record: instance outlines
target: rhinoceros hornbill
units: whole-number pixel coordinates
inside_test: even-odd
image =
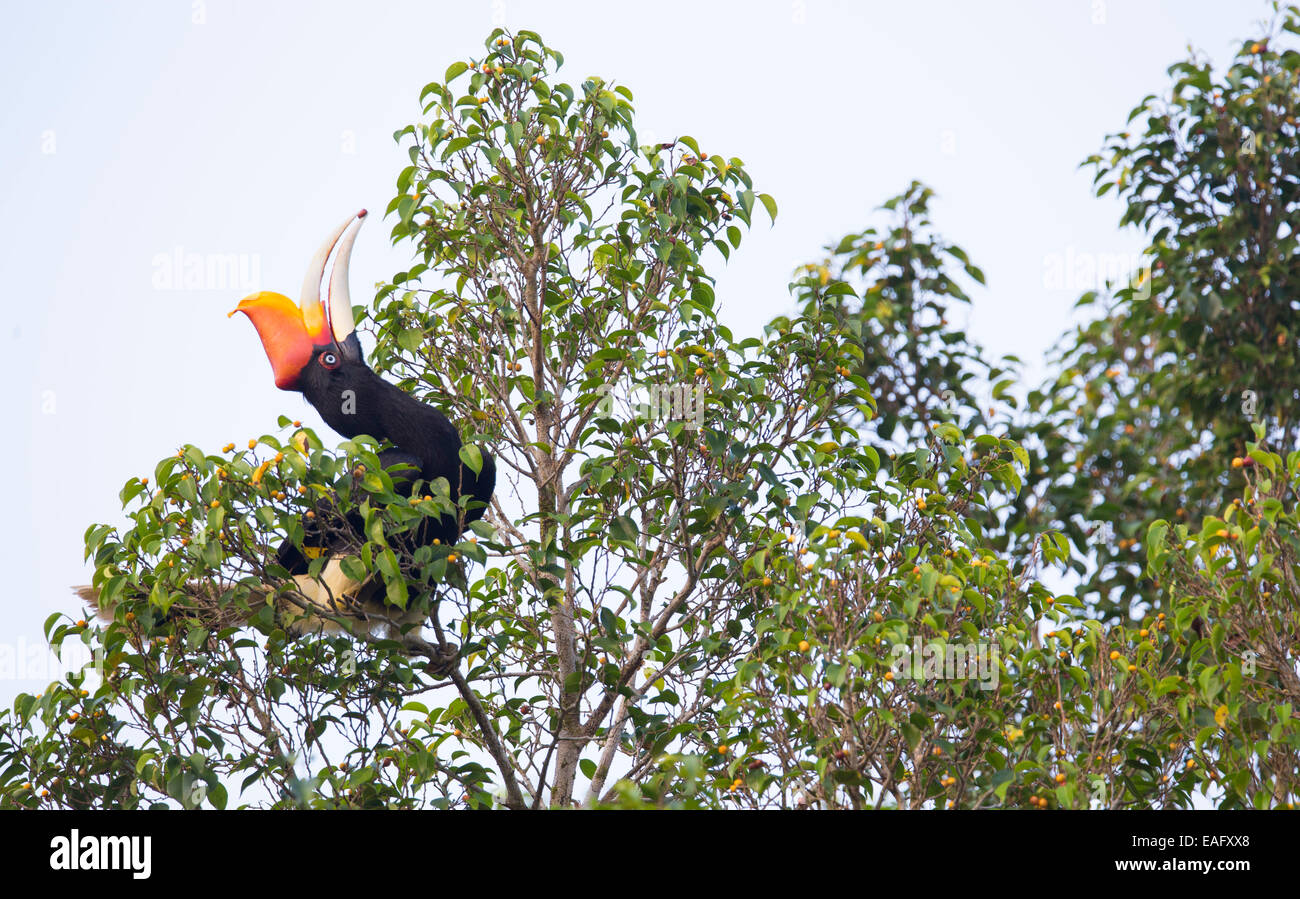
[[[417,481],[430,484],[440,477],[447,480],[452,501],[458,503],[459,515],[428,516],[405,544],[456,543],[465,526],[482,516],[495,488],[495,462],[490,454],[481,450],[482,465],[478,474],[460,459],[461,438],[447,416],[378,376],[365,362],[355,330],[348,284],[350,251],[367,212],[363,210],[342,223],[320,248],[309,266],[298,305],[282,294],[264,291],[245,297],[230,314],[245,313],[257,329],[280,389],[300,392],[331,427],[347,438],[366,434],[388,445],[377,455],[399,491],[409,496]],[[358,583],[343,573],[341,562],[350,547],[357,545],[363,522],[358,514],[339,516],[323,503],[305,520],[302,548],[286,538],[274,558],[293,577],[293,588],[282,592],[277,604],[291,631],[338,630],[337,622],[310,614],[314,608],[362,622],[367,629],[377,626],[391,634],[419,621],[418,612],[405,613],[384,604],[385,586],[376,579]],[[174,607],[171,616],[216,617],[220,623],[234,623],[229,612],[222,612],[215,591],[193,584],[191,602]],[[320,294],[326,263],[338,247],[324,303]],[[327,557],[317,576],[309,575],[312,558]],[[88,587],[76,591],[96,606],[96,591]],[[113,610],[100,607],[100,615],[111,619]]]
[[[355,330],[347,277],[352,247],[367,211],[363,210],[343,222],[319,249],[306,274],[299,305],[280,294],[263,291],[244,298],[230,314],[245,313],[256,328],[273,369],[276,387],[301,393],[335,431],[348,438],[365,434],[390,445],[378,452],[379,461],[393,478],[395,489],[409,495],[418,480],[428,484],[444,477],[459,514],[426,518],[408,544],[456,543],[466,525],[482,517],[495,488],[495,462],[490,454],[481,450],[482,465],[477,473],[461,460],[461,438],[444,413],[420,401],[379,376],[367,366]],[[314,605],[360,618],[404,624],[413,620],[407,616],[389,620],[383,603],[383,584],[353,582],[340,571],[338,555],[349,540],[324,526],[328,514],[307,519],[302,550],[290,540],[282,542],[275,560],[293,576],[299,593]],[[318,579],[307,577],[311,557],[330,555]],[[338,246],[324,303],[320,296],[325,264]],[[354,513],[346,518],[353,531],[361,532],[361,517]]]

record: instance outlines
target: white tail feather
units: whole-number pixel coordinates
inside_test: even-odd
[[[287,630],[296,634],[320,633],[331,634],[346,632],[344,626],[334,619],[313,614],[315,610],[350,620],[354,631],[363,631],[377,637],[399,639],[407,626],[420,624],[424,615],[417,611],[403,611],[385,604],[382,586],[372,581],[359,582],[343,573],[341,558],[329,558],[318,579],[305,574],[293,577],[294,589],[277,596],[277,606]],[[209,586],[195,583],[187,586],[187,600],[179,601],[180,614],[194,617],[213,628],[239,625],[245,618],[235,606],[220,604],[220,593]],[[112,622],[115,617],[116,605],[100,606],[98,590],[86,584],[72,589],[104,621]],[[254,596],[264,599],[274,591],[271,587],[263,586],[254,590]]]

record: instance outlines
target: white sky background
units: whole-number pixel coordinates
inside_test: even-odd
[[[0,662],[43,642],[41,623],[52,612],[80,613],[69,586],[90,581],[81,538],[90,523],[123,521],[117,491],[185,442],[212,451],[274,430],[278,413],[302,419],[329,440],[332,433],[298,395],[278,391],[251,325],[224,316],[248,289],[158,290],[155,258],[176,253],[243,254],[264,287],[296,297],[309,257],[334,224],[361,206],[382,214],[406,159],[390,135],[419,117],[418,92],[457,59],[479,58],[493,24],[534,30],[567,57],[560,76],[574,84],[595,73],[633,89],[641,139],[691,134],[706,152],[742,157],[760,190],[775,196],[781,212],[773,229],[762,214],[729,265],[716,267],[723,322],[744,336],[792,307],[786,288],[793,269],[843,234],[873,222],[872,210],[916,178],[935,188],[934,225],[985,270],[990,287],[975,294],[968,329],[992,354],[1019,353],[1037,381],[1043,355],[1066,327],[1081,287],[1044,288],[1045,261],[1054,253],[1132,254],[1142,246],[1137,234],[1118,232],[1119,203],[1092,197],[1090,171],[1076,168],[1148,93],[1165,92],[1167,65],[1184,58],[1189,42],[1221,65],[1270,12],[1262,1],[1232,4],[1072,0],[1047,4],[979,2],[561,3],[483,1],[360,3],[183,2],[8,4],[0,37],[0,82],[5,88],[0,147],[0,273],[7,320],[0,329],[7,408],[0,458],[8,485],[0,529],[6,587],[0,598]],[[388,246],[389,223],[376,217],[361,233],[352,262],[353,299],[368,302],[371,284],[409,266],[408,250]],[[19,660],[17,671],[0,673],[0,704],[46,684]]]

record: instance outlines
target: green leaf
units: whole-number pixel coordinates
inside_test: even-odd
[[[467,444],[460,447],[459,454],[459,459],[477,475],[482,474],[483,463],[483,459],[481,451],[477,445]]]
[[[630,516],[620,515],[612,519],[609,524],[609,532],[612,539],[617,542],[633,545],[637,542],[640,533],[637,524]]]
[[[354,581],[363,581],[369,575],[361,560],[354,556],[346,556],[339,560],[340,569],[346,577]]]
[[[1168,522],[1159,518],[1150,525],[1146,539],[1146,544],[1148,565],[1152,573],[1159,573],[1158,560],[1162,560],[1168,553],[1165,542],[1169,527]]]

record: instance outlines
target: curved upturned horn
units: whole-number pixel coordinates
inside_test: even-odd
[[[361,225],[364,223],[367,211],[362,209],[347,226],[338,248],[330,278],[326,308],[327,321],[335,341],[341,344],[353,333],[355,327],[348,283],[350,254]]]
[[[320,287],[324,274],[325,265],[331,253],[345,230],[356,219],[355,215],[351,216],[337,227],[320,247],[311,261],[303,283],[299,304],[304,313],[304,317],[309,319],[318,316],[320,311]]]

